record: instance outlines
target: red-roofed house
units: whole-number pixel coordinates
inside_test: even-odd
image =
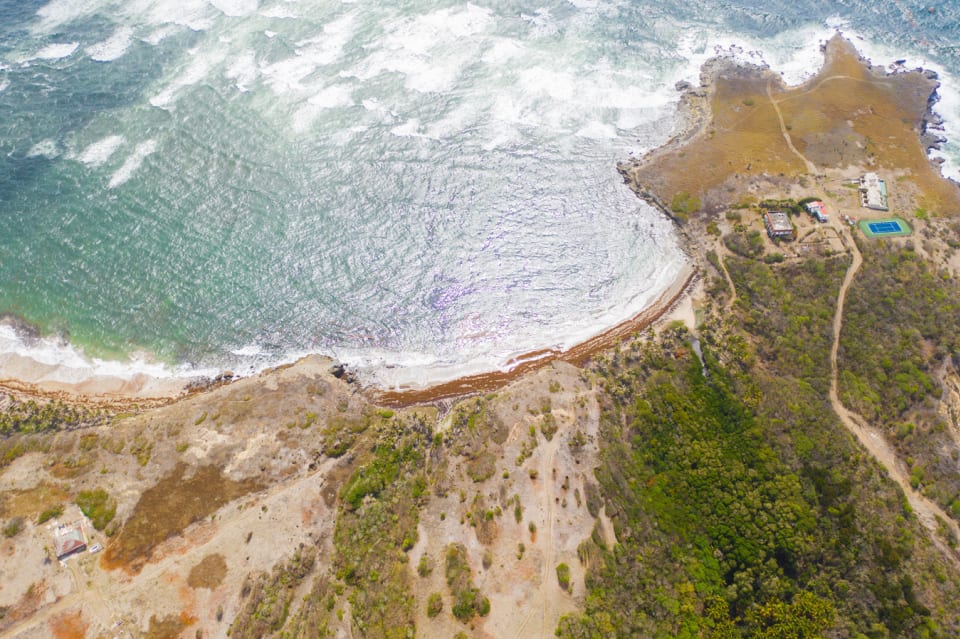
[[[825,205],[822,201],[814,201],[806,204],[805,206],[808,212],[820,222],[825,224],[829,219]]]
[[[77,523],[59,526],[54,533],[55,543],[55,549],[58,560],[62,560],[75,553],[84,551],[87,546],[87,541],[83,530],[82,521]]]

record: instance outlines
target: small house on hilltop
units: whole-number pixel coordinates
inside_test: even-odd
[[[820,222],[825,224],[829,219],[825,205],[822,201],[813,201],[805,204],[805,207],[810,214],[812,216]]]
[[[62,560],[75,553],[84,551],[87,546],[87,541],[83,530],[82,521],[77,523],[58,526],[54,532],[55,550],[58,560]]]
[[[876,173],[866,173],[859,179],[859,189],[862,207],[884,211],[888,210],[886,185],[884,180],[880,179]]]
[[[793,239],[794,235],[794,229],[787,213],[780,211],[766,211],[763,215],[763,219],[768,235],[772,239]]]

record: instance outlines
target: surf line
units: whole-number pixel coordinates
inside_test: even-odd
[[[370,387],[364,390],[374,403],[397,408],[433,403],[438,401],[498,390],[523,375],[555,361],[562,361],[580,366],[597,353],[618,343],[628,336],[647,328],[673,309],[680,300],[687,294],[699,275],[698,269],[687,264],[670,287],[660,294],[654,302],[634,316],[566,350],[553,348],[536,350],[520,355],[509,360],[507,369],[471,375],[421,388],[405,388],[387,390]]]

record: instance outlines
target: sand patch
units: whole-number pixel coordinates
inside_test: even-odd
[[[191,569],[187,579],[188,585],[192,588],[204,588],[212,590],[219,586],[226,575],[227,567],[224,556],[218,553],[205,556],[197,565]]]

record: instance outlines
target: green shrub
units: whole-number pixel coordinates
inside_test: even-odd
[[[489,600],[481,594],[472,581],[469,564],[467,562],[466,547],[462,544],[450,544],[447,548],[445,577],[454,600],[452,611],[454,616],[461,621],[467,622],[478,614],[482,616],[489,612]]]
[[[59,517],[63,513],[64,509],[63,505],[58,505],[47,509],[40,513],[37,520],[37,524],[42,524],[53,518]]]
[[[687,192],[680,192],[675,195],[672,200],[670,206],[672,212],[684,222],[689,216],[689,214],[699,211],[701,208],[701,203],[699,199]]]
[[[556,566],[556,573],[559,585],[565,590],[569,591],[571,582],[570,567],[565,563],[561,563]]]
[[[481,482],[487,479],[493,475],[496,469],[496,455],[489,451],[483,451],[474,458],[469,460],[466,465],[466,471],[469,477],[475,482]]]
[[[24,529],[25,523],[24,517],[12,517],[3,528],[2,531],[5,538],[10,538],[14,537]]]
[[[427,613],[428,617],[433,618],[437,616],[443,609],[443,600],[441,594],[436,592],[429,595],[427,603]]]
[[[103,531],[114,518],[116,511],[116,501],[109,497],[108,493],[102,489],[97,489],[89,491],[82,491],[77,495],[76,503],[84,514],[90,519],[95,529]]]
[[[558,428],[557,422],[555,416],[551,413],[546,413],[542,416],[540,429],[547,441],[551,441]]]
[[[417,570],[419,575],[422,577],[426,577],[433,573],[433,563],[425,552],[421,557],[419,561]]]
[[[754,230],[747,232],[736,232],[725,235],[722,239],[726,247],[732,252],[742,257],[755,258],[762,254],[764,247],[764,242],[762,233],[758,230]]]

